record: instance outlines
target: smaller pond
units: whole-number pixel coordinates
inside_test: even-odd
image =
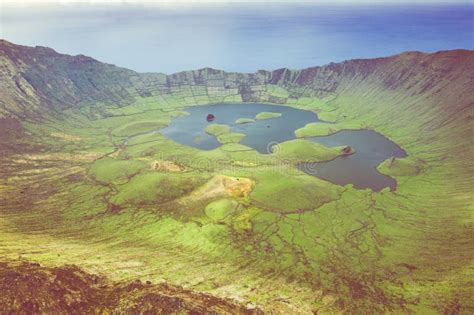
[[[391,157],[406,157],[406,152],[396,144],[377,132],[370,130],[344,130],[328,136],[307,138],[310,140],[322,144],[329,147],[336,146],[348,145],[355,149],[356,153],[349,156],[340,156],[331,161],[316,163],[301,163],[298,168],[307,173],[340,185],[353,184],[355,188],[363,189],[370,188],[375,191],[379,191],[384,188],[389,186],[392,191],[396,188],[396,180],[389,176],[380,173],[376,168],[383,161]]]

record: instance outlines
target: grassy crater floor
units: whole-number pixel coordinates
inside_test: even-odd
[[[178,144],[157,133],[146,133],[169,123],[171,118],[183,114],[182,107],[189,104],[177,96],[137,98],[135,103],[126,107],[110,106],[106,117],[91,119],[83,114],[84,109],[64,111],[64,119],[42,124],[25,123],[25,128],[42,142],[43,150],[2,160],[6,174],[0,183],[1,217],[0,254],[7,259],[25,258],[49,266],[57,266],[72,262],[85,270],[105,275],[113,281],[149,280],[153,283],[165,281],[199,291],[247,302],[269,311],[284,313],[335,313],[356,310],[361,313],[406,312],[429,313],[449,312],[469,307],[469,280],[472,270],[469,254],[459,250],[465,243],[472,210],[472,196],[459,189],[468,180],[462,176],[464,164],[455,158],[460,152],[441,150],[449,147],[449,137],[443,137],[435,144],[415,133],[417,127],[401,128],[391,120],[390,112],[368,110],[368,101],[359,95],[348,95],[326,102],[317,98],[288,99],[289,105],[316,111],[322,117],[339,121],[336,128],[374,128],[402,145],[410,153],[407,159],[387,160],[379,166],[381,172],[395,177],[399,183],[396,191],[357,190],[350,185],[342,187],[302,173],[294,166],[298,161],[329,160],[341,154],[341,148],[329,148],[301,139],[284,142],[272,154],[264,155],[238,143],[244,136],[230,132],[229,126],[210,124],[205,131],[217,137],[223,145],[213,150],[203,151]],[[329,125],[322,127],[307,126],[295,133],[300,137],[332,132]],[[272,86],[268,90],[279,97],[289,97],[286,90]],[[255,119],[275,118],[274,113],[260,113]],[[431,258],[441,250],[443,254],[436,262]],[[456,215],[445,212],[450,208]]]

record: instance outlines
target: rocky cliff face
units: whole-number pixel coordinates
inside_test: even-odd
[[[132,99],[128,90],[134,86],[133,81],[139,76],[135,72],[99,62],[89,57],[83,56],[71,56],[59,54],[50,48],[40,47],[33,48],[11,44],[5,41],[0,41],[0,87],[2,94],[7,97],[2,98],[0,107],[3,115],[23,117],[33,113],[42,116],[49,110],[63,109],[83,103],[105,100],[109,102],[130,102]]]
[[[26,136],[19,122],[25,120],[38,122],[53,117],[61,117],[63,109],[87,106],[94,108],[99,117],[106,115],[103,105],[129,105],[139,97],[155,97],[166,102],[166,98],[178,99],[181,106],[199,103],[213,103],[227,101],[290,103],[302,97],[315,97],[330,101],[335,106],[357,106],[357,114],[384,113],[380,123],[387,123],[390,119],[389,114],[405,123],[415,116],[420,118],[413,121],[417,128],[422,128],[427,132],[447,127],[457,129],[457,135],[472,131],[468,126],[474,118],[474,52],[465,50],[444,51],[431,54],[409,52],[385,58],[352,60],[299,70],[281,69],[251,73],[234,73],[208,68],[166,75],[159,73],[140,73],[101,62],[83,55],[71,56],[57,53],[52,48],[19,46],[0,39],[0,132],[3,136],[0,142],[0,147],[18,150],[26,147],[21,143]],[[284,93],[272,93],[270,88],[282,88]],[[394,129],[404,125],[392,120]],[[90,115],[90,120],[98,116]],[[452,132],[450,136],[458,136]]]
[[[408,96],[430,95],[440,100],[453,93],[459,95],[458,100],[471,100],[462,104],[449,104],[448,112],[464,110],[472,105],[473,96],[470,87],[474,86],[474,51],[456,50],[427,54],[416,52],[410,52],[390,57],[364,60],[353,60],[300,70],[280,69],[272,71],[260,71],[251,74],[233,73],[207,68],[168,75],[157,73],[142,74],[129,70],[100,62],[92,58],[80,55],[74,56],[60,54],[49,48],[18,46],[3,40],[0,43],[0,89],[2,96],[0,103],[0,116],[24,117],[33,114],[41,116],[47,111],[100,102],[107,104],[131,104],[136,96],[151,96],[171,94],[181,91],[187,91],[194,96],[205,94],[215,101],[230,95],[239,95],[243,101],[270,101],[284,104],[288,98],[296,98],[304,96],[333,97],[347,90],[371,84],[392,91],[401,90]],[[288,97],[276,97],[268,93],[266,85],[278,85],[289,91]]]

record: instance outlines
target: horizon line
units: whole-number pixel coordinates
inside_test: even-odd
[[[5,5],[23,6],[26,5],[110,5],[147,5],[170,6],[176,6],[202,4],[211,4],[215,5],[226,4],[289,4],[336,5],[405,5],[409,4],[418,5],[444,5],[467,4],[474,5],[473,1],[467,0],[386,0],[388,1],[380,0],[301,0],[294,1],[288,0],[259,0],[255,1],[249,0],[0,0],[0,6]]]
[[[152,73],[155,74],[162,74],[168,76],[184,72],[201,70],[205,69],[209,69],[231,73],[237,73],[254,74],[263,71],[271,72],[283,69],[298,71],[311,68],[327,66],[333,64],[337,64],[350,61],[365,60],[371,60],[375,59],[396,57],[405,54],[414,54],[412,53],[427,55],[439,53],[444,53],[458,51],[464,51],[470,53],[474,53],[474,50],[466,48],[460,48],[444,49],[432,51],[414,50],[403,50],[396,53],[371,57],[358,57],[318,64],[310,65],[305,67],[297,68],[283,66],[272,68],[262,68],[251,71],[241,71],[233,70],[211,66],[203,66],[190,69],[177,70],[172,72],[158,71],[141,71],[133,69],[129,67],[109,62],[90,55],[86,55],[81,53],[77,54],[72,54],[59,51],[53,47],[40,45],[35,45],[35,46],[20,44],[13,42],[4,38],[0,37],[0,42],[4,42],[16,46],[21,46],[29,48],[43,48],[52,49],[55,53],[73,57],[82,56],[90,58],[100,63],[109,65],[133,71],[140,74]]]

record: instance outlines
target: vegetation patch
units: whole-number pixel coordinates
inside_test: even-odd
[[[419,159],[414,159],[410,157],[403,158],[399,158],[391,157],[380,164],[377,168],[381,173],[391,176],[411,176],[418,175],[426,167],[426,163]]]
[[[321,99],[317,98],[307,97],[301,97],[297,99],[293,101],[293,103],[299,106],[310,109],[315,109],[319,112],[330,112],[334,110],[334,107],[331,106],[326,102]]]
[[[280,98],[287,98],[289,97],[289,93],[287,90],[280,86],[271,84],[268,84],[267,87],[267,93],[268,93],[272,96]]]
[[[258,113],[255,118],[258,120],[263,120],[275,118],[281,117],[282,115],[281,113],[273,112],[260,112],[262,113]]]
[[[309,123],[304,126],[305,127],[300,128],[295,131],[295,134],[297,138],[301,138],[317,136],[324,136],[332,134],[340,130],[340,129],[331,124],[321,123],[316,122],[314,123]]]
[[[205,182],[205,177],[196,174],[180,173],[182,174],[158,173],[154,172],[137,175],[127,183],[118,187],[118,193],[110,199],[113,204],[124,206],[125,205],[143,206],[150,205],[157,205],[186,195]]]
[[[246,207],[241,210],[238,215],[234,216],[232,219],[232,227],[236,232],[241,233],[249,232],[252,228],[252,220],[256,215],[262,211],[262,210],[256,207],[252,206],[248,207]]]
[[[205,213],[212,221],[217,222],[222,222],[227,220],[231,217],[229,216],[234,213],[239,205],[238,202],[233,199],[219,199],[208,204],[205,209]]]
[[[112,134],[116,136],[131,136],[136,135],[163,128],[169,124],[169,120],[158,120],[154,121],[142,121],[132,122],[119,127],[113,130]]]
[[[258,179],[255,187],[250,196],[253,203],[260,208],[276,212],[285,213],[300,212],[315,209],[319,207],[323,204],[337,198],[338,194],[338,189],[333,185],[329,183],[308,175],[303,175],[296,176],[292,174],[269,171],[265,171],[258,174]]]
[[[230,128],[228,125],[220,124],[210,124],[205,128],[205,132],[216,137],[230,132]]]
[[[180,110],[176,110],[178,111],[171,111],[170,114],[172,117],[182,117],[189,116],[190,114],[189,112]]]
[[[60,132],[52,132],[51,135],[53,137],[61,139],[67,141],[76,142],[74,141],[79,141],[84,140],[80,137],[76,136]]]
[[[315,162],[331,160],[340,155],[344,147],[327,147],[321,144],[302,139],[297,139],[293,140],[287,141],[272,147],[272,155],[282,159],[289,160],[296,162]]]
[[[250,118],[240,118],[236,120],[235,123],[238,124],[243,124],[255,122],[255,120]]]
[[[222,134],[217,137],[218,141],[223,144],[232,143],[239,143],[242,139],[246,137],[247,136],[243,133],[236,133],[231,132],[223,134]]]
[[[249,151],[253,151],[254,149],[252,148],[239,143],[229,143],[223,145],[219,148],[220,150],[230,152]]]

